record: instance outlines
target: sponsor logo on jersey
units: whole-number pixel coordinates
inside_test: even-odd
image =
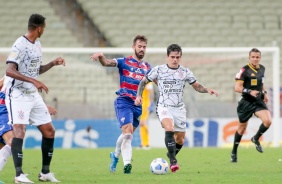
[[[176,81],[164,81],[163,84],[176,84]]]
[[[252,86],[256,86],[257,84],[257,79],[251,79],[251,84]]]
[[[237,73],[235,78],[238,79],[240,79],[242,74],[243,73],[245,69],[243,68]]]

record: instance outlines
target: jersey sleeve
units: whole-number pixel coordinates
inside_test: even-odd
[[[122,69],[125,61],[125,58],[114,58],[113,61],[114,59],[117,63],[117,67],[120,69],[121,67]]]
[[[24,55],[25,55],[24,50],[25,47],[24,46],[21,42],[17,42],[17,40],[12,47],[11,50],[11,51],[7,59],[6,63],[14,63],[18,65],[19,65],[20,62],[23,61]]]
[[[245,79],[245,68],[243,68],[241,69],[240,70],[237,74],[236,73],[235,80],[240,80],[244,81]]]
[[[190,71],[187,67],[186,72],[187,73],[186,77],[185,81],[186,81],[191,85],[196,82],[196,79],[192,71]]]
[[[146,76],[148,80],[152,82],[153,80],[157,79],[158,75],[158,68],[160,67],[157,66],[153,68],[152,68],[149,73],[148,72]]]

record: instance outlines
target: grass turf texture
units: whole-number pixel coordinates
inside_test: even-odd
[[[110,173],[108,168],[110,160],[109,153],[114,149],[70,149],[66,150],[62,149],[55,149],[51,167],[51,171],[55,173],[56,178],[64,183],[70,184],[115,183],[115,184],[144,183],[148,184],[153,183],[194,183],[198,184],[205,183],[224,183],[228,184],[233,183],[249,183],[263,184],[270,183],[281,183],[282,179],[282,162],[277,160],[282,158],[281,148],[265,148],[264,153],[257,152],[253,146],[249,148],[239,148],[238,163],[230,163],[230,149],[222,148],[183,148],[177,157],[181,169],[175,173],[168,172],[166,175],[155,175],[151,173],[149,168],[151,161],[155,158],[161,157],[166,159],[166,149],[161,149],[141,150],[133,149],[132,174],[123,175],[123,169],[122,156],[120,159],[116,173]],[[29,173],[29,178],[39,184],[37,176],[41,168],[41,150],[36,150],[28,149],[24,151],[24,172]],[[12,157],[10,157],[7,164],[0,174],[0,180],[7,184],[12,183],[15,172],[13,166]]]

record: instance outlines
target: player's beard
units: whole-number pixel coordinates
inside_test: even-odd
[[[137,58],[141,60],[141,58],[142,60],[145,54],[143,51],[141,51],[138,53],[137,52],[135,49],[135,54]],[[142,55],[138,54],[140,53],[141,52],[144,54]]]

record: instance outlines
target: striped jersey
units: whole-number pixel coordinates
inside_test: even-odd
[[[119,70],[120,80],[120,89],[115,93],[120,96],[125,96],[129,97],[133,100],[137,99],[136,98],[138,86],[143,77],[151,70],[151,66],[146,62],[142,61],[143,62],[139,62],[136,60],[131,56],[124,58],[118,58],[114,59],[117,61],[117,66]]]
[[[33,43],[28,40],[25,36],[20,36],[13,45],[11,49],[11,51],[7,59],[6,63],[15,63],[17,66],[18,73],[19,72],[25,76],[32,78],[36,78],[39,76],[39,72],[40,66],[42,62],[42,54],[41,45],[39,41],[37,40]],[[36,87],[31,83],[18,80],[15,79],[7,76],[5,80],[8,80],[7,87],[8,88],[16,88],[18,92],[29,91],[37,91]]]
[[[8,113],[7,110],[5,102],[5,95],[4,91],[0,91],[0,115],[1,119],[0,120],[0,124],[7,124],[8,120],[8,116],[3,116],[1,115],[6,115]]]
[[[189,69],[184,67],[180,65],[177,69],[169,68],[167,64],[163,64],[165,65],[159,65],[153,68],[147,75],[147,79],[150,81],[157,79],[158,83],[159,96],[158,103],[165,106],[180,106],[184,105],[183,99],[185,83],[188,82],[190,85],[196,82],[196,79],[193,74]]]

